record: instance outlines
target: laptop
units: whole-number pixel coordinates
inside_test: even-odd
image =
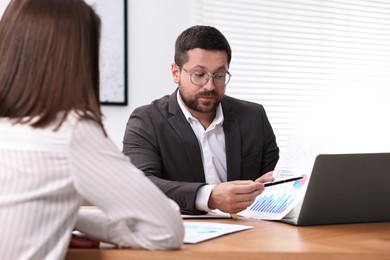
[[[390,153],[368,153],[366,154],[321,154],[316,157],[310,178],[304,198],[300,204],[284,217],[280,221],[299,226],[355,223],[384,222],[390,221]]]

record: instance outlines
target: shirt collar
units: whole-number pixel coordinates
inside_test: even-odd
[[[192,116],[192,115],[182,102],[179,92],[178,90],[177,93],[177,101],[186,119],[190,124],[192,122],[189,120],[197,120],[196,118]],[[215,125],[222,124],[224,120],[223,112],[221,104],[221,102],[218,106],[216,111],[216,115],[212,123],[212,125],[215,124]]]

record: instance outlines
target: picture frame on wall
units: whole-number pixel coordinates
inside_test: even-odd
[[[100,102],[102,105],[123,106],[128,105],[127,54],[127,0],[84,0],[93,7],[101,19],[102,26],[101,31],[100,54]]]

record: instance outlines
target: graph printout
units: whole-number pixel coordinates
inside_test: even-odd
[[[301,171],[297,173],[290,171],[291,176],[305,176],[301,179],[296,181],[268,187],[265,190],[262,194],[258,196],[253,204],[245,210],[239,213],[239,215],[250,218],[270,220],[280,220],[289,212],[303,199],[307,185],[308,176],[307,172],[302,174]],[[283,172],[284,176],[286,173],[284,170]]]
[[[245,217],[258,219],[271,220],[280,220],[299,204],[303,200],[309,181],[311,172],[316,157],[322,150],[322,144],[316,140],[295,137],[293,140],[290,140],[284,152],[281,156],[275,168],[274,173],[275,181],[295,177],[303,176],[302,179],[295,181],[267,187],[265,188],[264,192],[257,197],[253,204],[243,211],[239,212],[238,214]]]

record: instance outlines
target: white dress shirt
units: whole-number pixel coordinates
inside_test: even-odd
[[[205,179],[208,185],[202,186],[198,191],[195,204],[198,210],[208,211],[212,210],[208,206],[208,201],[213,187],[218,184],[227,181],[226,151],[225,144],[225,137],[223,127],[223,122],[224,120],[221,103],[217,108],[216,115],[213,121],[206,130],[199,121],[194,117],[191,114],[183,104],[180,97],[179,92],[177,93],[178,103],[186,118],[193,130],[198,140],[201,151],[203,166],[205,175]]]
[[[183,243],[184,229],[179,212],[173,209],[167,197],[135,167],[129,161],[103,132],[97,124],[89,120],[79,120],[75,113],[72,113],[57,132],[51,129],[35,129],[25,124],[12,124],[7,118],[0,118],[0,259],[64,259],[73,228],[102,241],[113,243],[120,247],[128,247],[152,249],[172,249],[180,247]],[[99,210],[82,210],[78,213],[83,198],[95,205]]]

